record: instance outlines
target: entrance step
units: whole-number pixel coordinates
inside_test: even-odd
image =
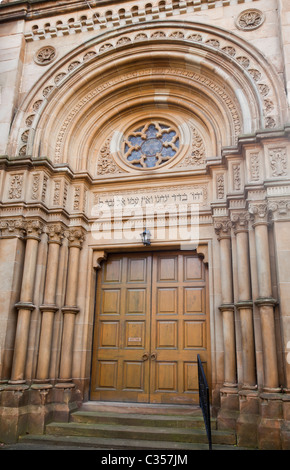
[[[20,442],[33,443],[41,443],[46,445],[67,446],[104,449],[161,449],[177,449],[181,450],[208,449],[208,441],[200,408],[196,406],[172,405],[147,405],[103,403],[85,403],[78,411],[72,413],[68,423],[51,422],[46,427],[45,436],[23,436]],[[236,445],[236,434],[232,431],[217,430],[215,418],[212,422],[212,436],[213,448],[231,448]]]

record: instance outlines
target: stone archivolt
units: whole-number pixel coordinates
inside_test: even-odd
[[[65,116],[59,116],[63,123],[59,129],[54,128],[52,133],[58,136],[52,160],[59,163],[67,160],[66,154],[69,150],[69,139],[78,121],[82,120],[85,112],[92,124],[94,117],[88,110],[103,105],[102,100],[104,93],[121,93],[122,83],[128,85],[128,79],[134,87],[134,81],[139,84],[145,71],[137,65],[134,72],[122,71],[123,65],[119,69],[119,74],[108,81],[98,81],[98,86],[85,95],[80,93],[81,88],[79,79],[83,74],[82,69],[86,66],[86,83],[94,78],[96,63],[104,55],[105,64],[107,60],[107,54],[115,54],[120,47],[118,60],[123,57],[122,48],[131,48],[137,54],[143,53],[142,42],[150,40],[152,50],[156,49],[156,60],[158,56],[158,41],[167,42],[170,46],[174,40],[174,47],[182,53],[185,47],[191,49],[194,54],[186,56],[187,68],[184,71],[184,60],[173,54],[171,67],[159,71],[167,79],[171,76],[178,83],[182,78],[187,81],[186,86],[198,89],[205,87],[205,94],[216,103],[221,113],[225,113],[231,118],[222,121],[231,121],[232,129],[227,133],[232,135],[232,142],[224,142],[223,145],[236,144],[239,134],[251,132],[251,127],[258,125],[254,120],[251,124],[248,113],[257,116],[261,107],[265,109],[260,118],[263,127],[274,127],[281,119],[277,114],[285,108],[284,97],[276,95],[278,88],[274,84],[276,79],[273,72],[263,62],[256,52],[245,46],[243,50],[240,43],[231,35],[231,42],[219,32],[199,26],[195,35],[183,25],[182,31],[172,29],[174,23],[168,23],[168,29],[161,31],[148,30],[141,36],[133,32],[136,27],[126,28],[131,35],[120,35],[110,39],[110,44],[103,39],[103,46],[98,37],[96,46],[86,52],[82,46],[82,52],[74,55],[74,60],[70,62],[69,57],[58,61],[49,71],[49,76],[54,75],[54,83],[42,80],[43,86],[30,102],[28,96],[24,120],[30,126],[22,133],[27,141],[19,147],[20,155],[33,155],[42,132],[42,122],[50,113],[50,107],[55,105],[59,98],[59,93],[66,94],[78,83],[79,102],[73,106],[69,103]],[[207,51],[206,58],[202,59],[205,74],[201,75],[195,72],[194,60],[200,61],[200,55],[204,56],[203,51]],[[236,82],[224,88],[224,74],[231,75],[233,66],[236,67]],[[235,88],[247,90],[247,96],[240,97],[238,103]],[[94,132],[91,123],[84,134],[91,139]],[[79,155],[87,151],[89,145],[80,142]],[[147,70],[152,77],[158,72],[155,66]],[[216,74],[213,79],[208,67],[215,67]],[[14,139],[14,130],[12,134],[11,150],[13,151]],[[220,55],[213,55],[214,49],[218,49]],[[45,154],[47,150],[44,142],[42,149]],[[187,66],[192,61],[192,72]],[[154,55],[150,54],[150,61],[154,60]],[[213,121],[208,126],[215,128]],[[238,72],[240,67],[244,69],[242,73]],[[248,77],[245,82],[245,70]],[[212,116],[217,113],[212,109]],[[167,86],[171,88],[171,81]],[[129,60],[126,67],[130,66]]]

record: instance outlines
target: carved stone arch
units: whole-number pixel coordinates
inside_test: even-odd
[[[274,69],[256,49],[240,38],[219,28],[210,27],[206,25],[174,21],[158,24],[147,22],[146,27],[146,38],[138,37],[141,25],[134,25],[118,28],[115,32],[104,33],[80,46],[53,64],[25,99],[15,119],[10,140],[9,154],[14,155],[48,156],[54,163],[68,163],[75,171],[87,169],[87,162],[90,158],[88,147],[94,143],[98,146],[97,133],[94,122],[99,126],[101,112],[94,117],[94,109],[110,111],[111,118],[121,113],[128,113],[132,106],[138,106],[138,93],[146,80],[146,69],[160,95],[152,94],[154,90],[151,86],[151,96],[145,94],[139,103],[142,107],[162,100],[173,109],[177,102],[184,109],[191,109],[194,117],[201,119],[209,132],[209,140],[219,141],[221,146],[236,145],[240,134],[253,133],[262,128],[278,126],[286,112],[287,104],[282,85]],[[132,94],[130,105],[122,108],[122,99],[129,83]],[[108,109],[103,105],[115,89],[115,99]],[[170,91],[168,98],[164,92],[164,84]],[[219,134],[221,127],[225,129],[224,136]],[[140,67],[134,75],[136,62]],[[163,79],[157,79],[158,69]],[[214,148],[211,152],[219,153],[220,149]],[[81,128],[83,133],[77,134],[76,130]],[[146,41],[146,51],[142,42]],[[186,86],[190,92],[186,95]],[[188,99],[189,93],[194,98]],[[75,154],[71,151],[74,139],[73,147]]]

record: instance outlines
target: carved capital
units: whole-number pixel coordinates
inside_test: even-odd
[[[69,248],[73,247],[77,247],[81,249],[85,238],[85,233],[83,229],[81,228],[71,228],[66,232],[69,243]]]
[[[47,228],[48,239],[48,243],[57,243],[61,245],[62,241],[64,237],[64,228],[61,223],[57,223],[55,224],[49,225]]]
[[[245,211],[242,212],[231,214],[232,227],[233,225],[234,233],[236,234],[240,232],[243,232],[248,231],[249,219],[250,221],[251,216],[252,215]]]
[[[232,221],[228,218],[224,218],[216,221],[215,220],[214,228],[219,240],[223,238],[229,238],[231,235]]]
[[[24,221],[25,230],[27,239],[31,239],[33,238],[39,240],[40,240],[41,233],[42,233],[44,229],[44,225],[41,221],[33,219],[32,220],[28,220]]]
[[[273,217],[278,217],[282,218],[290,215],[290,199],[278,199],[280,200],[270,201],[268,205],[269,212],[275,216]]]
[[[9,220],[4,220],[0,221],[1,238],[13,238],[15,237],[20,238],[24,237],[25,233],[25,229],[24,224],[22,219],[13,219]]]
[[[253,216],[253,226],[257,225],[258,224],[268,224],[269,222],[268,216],[269,214],[268,205],[266,201],[265,202],[259,203],[250,203],[249,208],[249,214]]]

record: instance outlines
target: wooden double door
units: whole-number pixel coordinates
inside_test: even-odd
[[[109,255],[98,274],[91,385],[91,400],[154,403],[198,403],[197,353],[200,355],[210,383],[209,323],[208,312],[207,270],[201,259],[192,252],[181,252],[154,252]]]

